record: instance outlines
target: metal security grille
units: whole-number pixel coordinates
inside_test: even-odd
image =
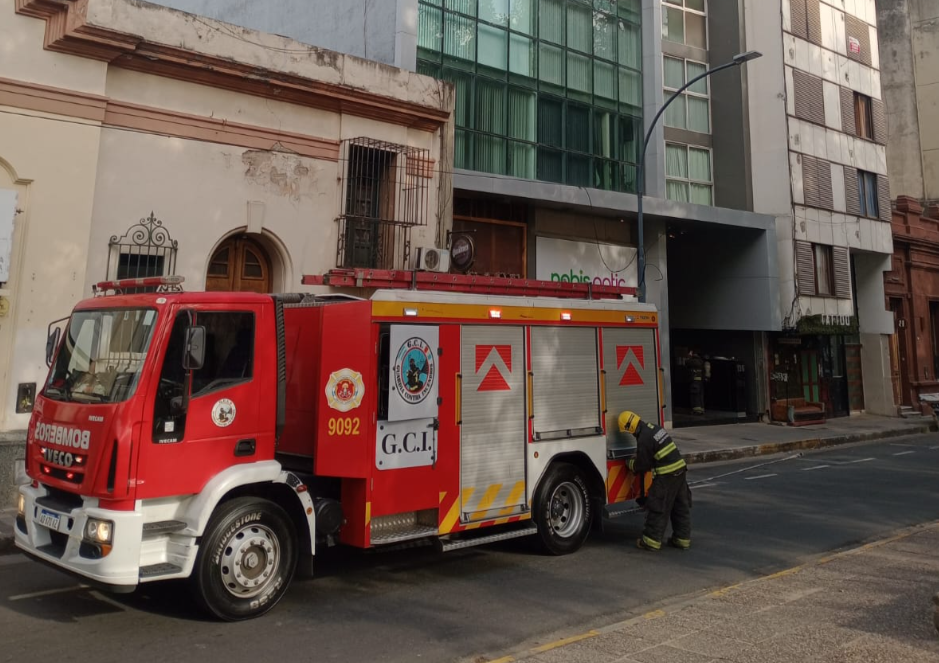
[[[428,223],[429,187],[433,179],[435,165],[428,150],[365,138],[345,140],[342,146],[343,170],[342,190],[343,194],[337,254],[337,266],[347,268],[401,269],[410,266],[410,229],[415,226],[423,226]]]
[[[886,111],[884,102],[879,100],[873,99],[871,103],[873,126],[873,136],[876,143],[884,145],[887,143],[888,135],[888,128],[886,116]]]
[[[161,220],[152,212],[149,216],[130,227],[124,235],[110,237],[107,271],[107,279],[127,279],[174,275],[179,241],[173,239]],[[123,289],[126,294],[156,291],[157,286]]]

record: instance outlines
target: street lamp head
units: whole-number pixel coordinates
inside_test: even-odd
[[[741,65],[752,60],[762,57],[762,53],[755,51],[750,51],[738,54],[733,57],[733,62],[738,65]]]

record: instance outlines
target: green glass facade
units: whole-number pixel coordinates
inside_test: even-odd
[[[642,141],[641,0],[420,0],[418,72],[452,82],[456,89],[456,120],[454,167],[488,173],[618,191],[635,191],[637,157]]]

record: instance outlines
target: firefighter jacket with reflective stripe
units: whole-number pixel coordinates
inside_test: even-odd
[[[635,458],[629,460],[629,469],[637,473],[651,472],[655,475],[667,475],[685,469],[686,465],[677,447],[666,430],[655,424],[640,421],[636,432],[637,444],[637,452]]]

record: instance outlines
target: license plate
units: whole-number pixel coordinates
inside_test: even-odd
[[[56,531],[58,530],[60,521],[60,516],[52,512],[42,509],[39,514],[38,519],[39,524]]]

